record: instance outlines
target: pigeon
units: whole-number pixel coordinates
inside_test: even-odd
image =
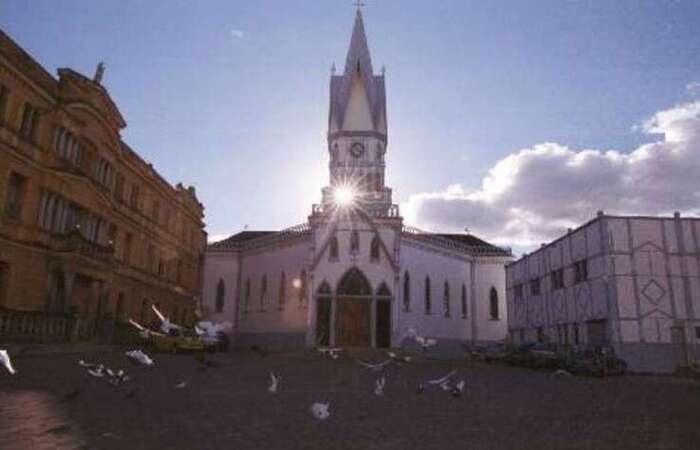
[[[332,359],[336,360],[339,358],[339,354],[342,350],[342,348],[337,348],[319,347],[318,350],[321,354],[330,356]]]
[[[384,388],[386,383],[386,379],[383,375],[381,378],[375,381],[375,385],[374,394],[377,396],[383,396],[384,392]]]
[[[462,396],[464,391],[465,384],[465,380],[460,380],[454,387],[451,392],[452,396],[456,398],[458,398]]]
[[[183,382],[177,383],[174,387],[177,389],[182,389],[186,387],[187,386],[187,382],[185,381],[181,381]]]
[[[125,353],[128,358],[133,361],[146,366],[153,366],[154,362],[147,354],[140,350],[132,350]]]
[[[380,363],[375,364],[360,360],[356,361],[359,362],[357,363],[373,371],[380,371],[383,367],[392,362],[391,358],[386,360]]]
[[[417,390],[418,395],[423,393],[425,389],[425,385],[424,382],[420,381]]]
[[[105,374],[104,369],[105,368],[101,365],[94,369],[87,369],[87,371],[91,376],[99,378],[103,378]]]
[[[176,331],[178,332],[182,330],[182,327],[178,325],[173,323],[159,311],[155,305],[150,305],[155,314],[157,315],[161,322],[161,328],[160,326],[161,331],[167,335],[170,335],[171,331]]]
[[[155,332],[144,327],[132,319],[130,317],[129,322],[132,326],[134,326],[138,331],[139,329],[139,335],[144,339],[149,339],[151,335],[157,335],[161,336],[163,334]]]
[[[329,406],[330,408],[330,402],[324,403],[318,403],[318,402],[311,405],[311,411],[314,417],[320,420],[326,420],[330,415]]]
[[[280,382],[282,377],[281,376],[277,376],[272,372],[270,372],[271,383],[269,387],[268,388],[268,392],[273,393],[271,394],[276,394],[278,390],[279,382]]]
[[[554,376],[561,377],[571,377],[572,375],[571,373],[567,371],[562,369],[558,369],[558,370],[554,372]]]
[[[10,374],[14,375],[16,372],[12,365],[9,355],[7,351],[8,350],[0,349],[0,362],[6,369]]]
[[[451,391],[452,389],[448,380],[445,381],[439,385],[442,390],[445,391]]]
[[[413,327],[409,328],[404,336],[413,338],[417,343],[421,345],[423,351],[425,351],[429,348],[434,346],[437,344],[437,340],[432,338],[428,338],[419,335],[417,330]]]
[[[426,383],[433,385],[442,385],[450,379],[456,372],[456,370],[454,370],[449,373],[443,377],[437,379],[431,380],[427,380]]]

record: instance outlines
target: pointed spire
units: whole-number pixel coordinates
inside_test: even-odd
[[[358,6],[356,13],[350,44],[346,59],[345,68],[345,74],[349,74],[358,69],[368,75],[373,75],[373,71],[371,63],[371,59],[366,37],[361,10]]]

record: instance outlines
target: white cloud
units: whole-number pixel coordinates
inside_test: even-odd
[[[207,241],[209,244],[223,240],[236,233],[231,232],[233,233],[223,233],[209,234],[207,237]]]
[[[628,153],[595,149],[575,150],[557,143],[545,143],[515,152],[497,162],[484,178],[479,189],[470,190],[460,185],[453,185],[440,192],[414,194],[401,208],[408,222],[430,230],[460,231],[467,227],[472,232],[502,245],[533,246],[557,237],[569,227],[575,227],[594,217],[598,209],[613,214],[670,214],[674,211],[697,214],[700,208],[700,101],[695,101],[658,112],[641,124],[640,129],[647,133],[661,135],[659,141],[643,145]]]
[[[245,33],[243,30],[237,29],[231,29],[230,33],[232,38],[241,39],[244,37]]]

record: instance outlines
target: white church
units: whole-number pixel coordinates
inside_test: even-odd
[[[234,344],[240,346],[256,345],[294,347],[322,345],[361,347],[396,347],[409,328],[415,328],[421,335],[438,338],[441,344],[475,344],[501,340],[506,337],[505,265],[513,259],[510,250],[497,247],[469,234],[445,234],[420,231],[404,224],[397,205],[392,202],[392,190],[385,185],[385,156],[388,140],[388,124],[384,74],[376,75],[373,70],[361,12],[358,8],[343,73],[331,75],[327,142],[330,155],[328,187],[323,188],[321,204],[314,204],[306,223],[280,231],[244,231],[209,245],[205,255],[202,298],[202,309],[207,319],[231,321],[234,325]]]

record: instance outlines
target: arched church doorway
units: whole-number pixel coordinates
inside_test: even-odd
[[[376,346],[380,348],[389,348],[391,344],[391,293],[386,284],[382,282],[377,291],[376,300]]]
[[[330,327],[332,292],[330,287],[327,282],[324,281],[318,289],[316,299],[316,344],[319,346],[330,346]]]
[[[364,274],[358,268],[351,268],[342,278],[336,291],[337,295],[335,344],[342,346],[371,346],[371,320],[372,290],[369,282]]]

